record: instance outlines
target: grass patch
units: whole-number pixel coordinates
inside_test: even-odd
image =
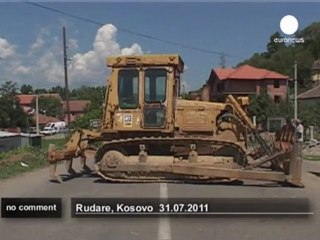
[[[4,179],[21,174],[22,173],[34,170],[43,167],[47,165],[46,153],[48,149],[49,144],[55,144],[58,148],[62,148],[62,146],[66,143],[66,139],[42,139],[41,145],[41,149],[33,147],[27,147],[19,148],[5,152],[0,152],[0,179]],[[22,162],[27,164],[27,167],[22,166]]]
[[[306,160],[315,161],[320,161],[320,156],[318,155],[308,155],[304,156],[305,161]]]
[[[26,172],[45,166],[47,163],[45,151],[38,149],[30,147],[26,147],[24,148],[20,148],[9,151],[5,153],[1,153],[0,160],[0,179],[4,179]],[[26,166],[22,166],[22,162],[28,165]]]
[[[66,139],[42,139],[41,146],[41,148],[45,151],[47,151],[49,146],[49,144],[53,144],[57,146],[57,148],[62,148],[65,143],[66,143]]]

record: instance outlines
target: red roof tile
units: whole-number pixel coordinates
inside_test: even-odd
[[[19,98],[19,103],[22,105],[30,105],[32,102],[35,96],[36,95],[26,94],[19,94],[21,95],[17,95],[18,100]]]
[[[227,79],[229,75],[230,76],[234,71],[234,69],[228,68],[222,68],[218,69],[214,69],[214,70],[216,73],[219,79],[222,80]]]
[[[43,125],[48,123],[51,122],[56,122],[60,121],[60,120],[54,117],[44,115],[39,113],[39,124]],[[36,120],[36,114],[35,115],[34,113],[32,118],[34,119],[35,122]]]
[[[69,104],[70,112],[77,112],[79,113],[84,112],[84,111],[91,102],[92,101],[86,100],[69,100]],[[64,101],[63,105],[63,109],[66,110],[66,101]]]
[[[214,71],[220,80],[233,79],[250,80],[271,79],[289,79],[289,77],[276,72],[265,69],[256,68],[249,65],[244,65],[235,69],[231,68],[222,68],[214,69]]]
[[[31,105],[31,104],[33,100],[36,96],[35,94],[21,94],[17,95],[17,97],[18,98],[21,105]],[[43,94],[39,94],[40,97],[54,97],[58,99],[62,102],[62,100],[59,94],[57,93],[45,93]]]

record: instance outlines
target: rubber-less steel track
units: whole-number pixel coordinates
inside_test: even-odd
[[[160,146],[168,146],[183,145],[188,146],[191,144],[206,146],[216,146],[227,147],[233,149],[238,155],[240,159],[239,165],[244,166],[247,164],[246,157],[245,153],[242,147],[232,142],[224,141],[218,141],[211,138],[199,137],[144,137],[142,138],[138,138],[118,139],[106,142],[97,152],[95,158],[95,162],[99,164],[106,152],[113,150],[120,151],[124,149],[131,148],[137,149],[137,153],[139,150],[139,145],[143,144],[147,146],[151,144],[156,144]],[[186,182],[179,180],[171,180],[163,178],[163,179],[158,176],[156,177],[145,177],[141,176],[137,178],[136,176],[132,176],[125,174],[119,178],[116,178],[111,175],[106,175],[102,169],[97,169],[99,175],[103,178],[108,181],[117,182],[157,182],[162,181],[169,182]],[[151,152],[148,152],[148,155],[155,155]],[[171,155],[172,156],[176,154],[173,151]],[[191,181],[196,179],[187,179]],[[204,182],[207,180],[203,178]],[[210,156],[214,156],[214,153]],[[98,166],[98,164],[95,165]]]

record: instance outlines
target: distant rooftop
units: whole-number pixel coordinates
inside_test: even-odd
[[[35,97],[36,97],[36,94],[18,94],[17,96],[19,100],[19,103],[22,105],[30,105]],[[58,98],[62,103],[62,100],[59,94],[57,93],[45,93],[41,94],[38,94],[38,96],[43,97],[53,97]]]
[[[276,72],[265,69],[262,69],[258,68],[248,65],[243,65],[237,68],[221,68],[213,69],[213,70],[219,79],[219,80],[234,79],[239,79],[243,80],[243,79],[247,80],[278,79],[285,79],[283,80],[289,79],[289,77]]]
[[[300,100],[315,99],[320,99],[320,86],[316,86],[318,87],[313,88],[302,93],[298,95],[298,99]]]
[[[85,109],[90,105],[91,101],[89,100],[69,100],[69,104],[70,112],[84,112]],[[63,104],[63,108],[65,111],[67,107],[66,106],[66,101],[64,101]]]

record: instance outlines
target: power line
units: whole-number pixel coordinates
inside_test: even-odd
[[[222,52],[205,49],[180,43],[160,38],[146,34],[123,28],[117,26],[117,30],[134,35],[148,39],[164,43],[171,45],[178,46],[183,48],[205,53],[210,54],[217,55],[221,56],[222,55],[225,57],[237,58],[241,58],[242,59],[244,57],[224,53]],[[106,25],[104,23],[98,22],[94,20],[76,15],[71,13],[54,8],[42,5],[42,4],[27,1],[25,3],[30,5],[44,9],[50,11],[60,14],[82,21],[92,24],[100,26]]]

